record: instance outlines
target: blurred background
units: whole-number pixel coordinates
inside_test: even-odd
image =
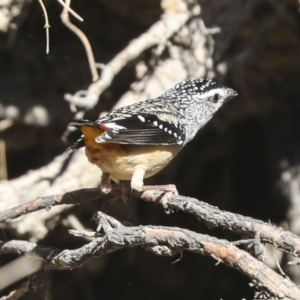
[[[240,95],[224,105],[207,125],[162,172],[146,180],[146,184],[176,184],[179,194],[196,198],[229,211],[272,222],[299,235],[300,205],[300,29],[299,0],[200,0],[196,1],[154,0],[89,0],[81,1],[73,0],[71,7],[84,19],[84,23],[71,19],[89,38],[97,62],[107,64],[134,39],[147,32],[168,13],[176,12],[178,3],[188,3],[188,9],[198,7],[200,14],[192,17],[174,34],[163,43],[147,48],[129,62],[114,78],[110,86],[100,95],[97,104],[91,108],[77,106],[77,112],[92,120],[118,106],[156,97],[176,83],[187,78],[209,77],[236,90]],[[64,96],[89,88],[91,77],[84,48],[76,36],[63,25],[59,16],[63,9],[57,1],[44,0],[50,22],[50,54],[45,53],[44,17],[38,1],[8,1],[0,1],[0,168],[0,210],[32,200],[39,196],[98,186],[100,173],[96,167],[89,165],[82,150],[69,157],[65,150],[80,136],[78,132],[67,132],[67,121],[76,114]],[[254,291],[249,285],[249,280],[241,274],[209,258],[185,252],[181,261],[172,264],[177,258],[158,257],[142,249],[135,248],[120,251],[97,259],[77,270],[53,272],[51,289],[52,299],[166,299],[252,299]],[[246,237],[235,233],[208,229],[192,216],[178,212],[167,216],[160,206],[135,200],[126,205],[119,200],[104,207],[95,202],[73,207],[54,208],[49,212],[37,212],[7,224],[1,224],[3,234],[0,240],[21,239],[34,241],[42,245],[72,249],[87,243],[68,234],[68,229],[81,227],[94,230],[96,226],[91,219],[94,213],[101,209],[121,221],[137,225],[153,225],[176,226],[234,241]],[[300,273],[296,266],[286,267],[286,262],[293,258],[277,253],[284,270],[295,283],[300,284]],[[274,249],[269,248],[267,263],[276,269]],[[3,265],[15,258],[12,254],[0,258]],[[30,293],[20,299],[41,299],[40,295]],[[3,291],[3,295],[17,287],[18,283]]]

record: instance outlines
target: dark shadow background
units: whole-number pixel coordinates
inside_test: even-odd
[[[239,96],[224,106],[212,120],[165,170],[145,182],[151,184],[175,183],[181,194],[206,201],[223,209],[279,224],[286,219],[289,206],[289,196],[282,190],[281,175],[283,170],[300,165],[300,29],[299,6],[298,1],[238,0],[199,0],[206,27],[220,27],[221,33],[214,35],[215,49],[214,59],[217,70],[222,63],[227,62],[227,75],[218,74],[216,80],[238,91]],[[63,98],[64,93],[73,93],[88,86],[90,82],[90,75],[83,47],[77,38],[62,25],[59,16],[61,8],[55,0],[46,2],[51,24],[51,53],[45,56],[45,42],[44,21],[39,4],[35,0],[27,9],[27,16],[20,23],[20,29],[13,39],[6,34],[0,34],[0,118],[7,117],[7,107],[14,106],[19,115],[17,123],[5,131],[0,132],[0,138],[5,140],[7,147],[8,178],[16,178],[30,169],[38,168],[48,163],[67,148],[60,138],[72,113]],[[94,260],[80,269],[53,273],[52,299],[167,299],[252,299],[253,289],[249,287],[249,280],[239,273],[209,258],[185,252],[182,261],[172,264],[177,258],[156,257],[142,249],[128,249]],[[106,62],[127,45],[129,41],[145,31],[161,16],[160,1],[137,1],[86,0],[73,2],[72,6],[86,21],[79,25],[87,35],[93,47],[97,61]],[[127,221],[133,224],[177,226],[231,240],[238,240],[241,236],[219,230],[210,230],[190,216],[179,212],[168,216],[159,206],[134,200],[128,205],[118,202],[106,211],[121,221]],[[88,115],[96,117],[102,109],[107,111],[129,87],[134,77],[133,66],[128,66],[114,81],[111,87],[101,97],[100,105]],[[68,235],[65,226],[60,223],[41,243],[62,248],[72,248],[80,246],[82,241]],[[92,214],[100,208],[98,203],[91,203],[71,210],[87,227],[95,227],[91,220]],[[46,112],[48,122],[28,121],[28,115],[34,106],[42,106]],[[36,299],[31,295],[21,299]]]

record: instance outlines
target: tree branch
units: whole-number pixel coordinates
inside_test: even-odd
[[[27,203],[18,205],[12,208],[7,209],[1,212],[0,213],[0,222],[4,222],[9,220],[14,219],[23,215],[43,209],[47,209],[48,211],[52,207],[57,205],[70,204],[78,204],[88,202],[93,200],[102,199],[106,196],[100,193],[100,191],[97,187],[92,189],[83,189],[63,194],[53,195],[38,198],[34,200]]]
[[[74,250],[62,250],[37,245],[33,243],[22,241],[12,241],[0,244],[0,254],[7,253],[11,253],[26,254],[33,253],[43,258],[45,271],[54,269],[58,270],[69,269],[80,267],[91,259],[121,249],[132,247],[141,246],[147,250],[162,256],[172,256],[177,253],[182,253],[184,250],[211,257],[241,272],[256,282],[258,286],[262,286],[271,294],[279,298],[292,299],[300,299],[300,290],[290,281],[277,273],[244,251],[231,244],[230,242],[190,231],[185,229],[156,226],[125,227],[111,217],[107,217],[104,213],[99,213],[100,229],[103,233],[95,233],[95,239],[82,247]]]
[[[146,50],[156,45],[164,44],[188,22],[191,18],[200,15],[200,8],[195,0],[191,2],[188,6],[186,1],[179,0],[177,4],[171,9],[168,7],[163,6],[164,12],[161,17],[161,19],[151,26],[149,30],[137,38],[131,41],[129,45],[115,56],[109,63],[102,67],[102,72],[99,80],[90,85],[87,91],[79,91],[74,95],[66,94],[65,99],[71,103],[71,104],[89,109],[93,108],[97,103],[102,92],[110,86],[114,78],[127,64],[135,59]]]
[[[167,206],[172,209],[177,209],[191,214],[197,217],[197,219],[202,221],[210,228],[221,228],[236,232],[242,232],[254,237],[259,231],[261,240],[271,244],[281,250],[289,253],[295,256],[300,256],[300,237],[279,227],[273,225],[253,218],[220,210],[220,209],[205,202],[200,201],[196,199],[183,196],[171,196],[165,200],[162,204]],[[157,202],[158,201],[154,195],[155,191],[146,191],[140,196],[142,200],[153,202]]]
[[[6,296],[1,297],[0,300],[15,300],[19,299],[26,294],[30,292],[32,294],[30,295],[36,294],[39,290],[41,293],[39,294],[43,295],[43,298],[38,298],[43,300],[47,300],[51,299],[50,297],[50,293],[51,275],[48,273],[38,273],[30,276],[29,276],[27,280],[23,283],[16,289],[12,291]]]
[[[62,5],[64,6],[64,8],[61,14],[61,19],[64,25],[75,34],[79,38],[83,45],[85,49],[87,56],[90,69],[92,76],[92,81],[94,82],[98,80],[99,78],[98,72],[96,67],[95,60],[92,48],[88,39],[84,33],[76,26],[72,23],[71,23],[69,19],[70,5],[71,0],[66,0],[66,5]]]
[[[258,232],[262,241],[269,243],[281,250],[289,253],[295,256],[300,256],[300,238],[294,234],[281,228],[262,221],[229,212],[223,211],[209,204],[196,199],[177,195],[172,195],[168,197],[163,197],[165,193],[161,190],[146,190],[140,193],[135,192],[134,196],[148,202],[154,202],[159,204],[166,208],[174,210],[180,210],[184,212],[189,213],[197,217],[197,219],[203,221],[208,227],[221,228],[236,232],[242,232],[254,237]],[[109,195],[105,195],[97,188],[87,189],[83,189],[70,192],[64,194],[52,195],[45,197],[41,197],[28,203],[19,205],[9,209],[0,212],[0,222],[5,222],[16,218],[28,213],[43,209],[49,209],[53,206],[65,204],[80,204],[95,200],[104,201],[110,197],[121,197],[122,190],[117,186],[113,186],[115,187]]]

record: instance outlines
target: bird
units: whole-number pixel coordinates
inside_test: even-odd
[[[178,83],[157,98],[149,99],[116,109],[95,121],[80,119],[70,119],[69,125],[80,129],[83,135],[69,149],[69,154],[84,146],[86,155],[89,161],[99,167],[102,171],[102,177],[100,183],[100,188],[103,193],[108,193],[112,190],[111,180],[117,183],[124,181],[130,181],[131,190],[143,191],[144,179],[152,176],[162,170],[197,133],[213,116],[220,107],[230,99],[238,95],[236,91],[217,83],[210,79],[199,78],[195,79],[188,79]]]

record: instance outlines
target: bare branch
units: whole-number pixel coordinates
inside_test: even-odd
[[[1,280],[0,285],[0,291],[4,290],[6,288],[16,282],[22,279],[27,277],[32,274],[36,273],[40,268],[42,264],[42,262],[38,260],[29,257],[23,256],[22,256],[6,264],[0,268],[0,276]]]
[[[103,91],[109,87],[114,78],[127,64],[135,59],[142,54],[145,50],[157,45],[164,44],[190,20],[191,18],[200,14],[200,8],[196,2],[191,5],[191,7],[187,7],[186,1],[178,0],[179,5],[174,7],[178,7],[178,10],[174,9],[172,12],[166,9],[160,20],[153,25],[149,30],[136,39],[131,41],[129,45],[115,56],[107,65],[102,67],[101,79],[90,85],[88,89],[84,94],[81,90],[79,94],[72,95],[66,94],[64,98],[72,104],[90,109],[96,105],[99,97]]]
[[[42,0],[39,0],[39,2],[44,14],[45,23],[44,27],[46,30],[46,54],[49,54],[49,31],[50,25],[49,23],[47,11]]]
[[[0,180],[7,180],[7,167],[6,150],[6,145],[5,140],[1,139],[0,140]]]
[[[180,210],[193,215],[206,224],[210,228],[218,227],[236,232],[242,232],[254,237],[259,233],[261,241],[269,243],[281,250],[289,253],[295,256],[300,256],[300,237],[292,233],[281,228],[262,221],[229,212],[223,211],[209,204],[196,199],[187,197],[174,195],[167,197],[163,197],[165,192],[158,190],[148,190],[146,186],[145,191],[140,193],[136,192],[134,196],[148,202],[154,202],[163,205],[165,209]],[[118,186],[114,186],[114,188],[110,194],[104,195],[98,188],[77,190],[63,194],[53,195],[45,197],[41,197],[28,203],[19,205],[15,207],[0,212],[0,222],[4,222],[34,211],[51,208],[52,206],[64,204],[79,204],[95,200],[105,201],[109,197],[113,196],[121,197],[122,193]]]
[[[15,300],[19,299],[27,293],[29,293],[33,294],[39,290],[42,290],[42,295],[44,295],[43,299],[46,300],[51,299],[49,293],[50,288],[51,278],[50,274],[42,273],[33,274],[33,275],[29,277],[28,276],[28,280],[22,284],[15,290],[11,292],[6,296],[1,297],[0,300]]]
[[[77,27],[72,23],[70,22],[69,17],[69,11],[66,7],[70,7],[71,0],[66,0],[66,2],[63,11],[61,15],[61,19],[65,26],[69,28],[74,34],[76,34],[81,41],[85,48],[92,76],[92,80],[93,82],[97,81],[99,77],[95,62],[93,51],[88,39],[87,38],[85,34]]]
[[[141,246],[147,250],[162,256],[172,256],[177,253],[182,253],[184,250],[211,257],[241,272],[256,282],[270,293],[278,298],[293,299],[300,299],[300,290],[290,281],[277,273],[244,251],[231,244],[230,242],[190,231],[185,229],[156,226],[149,226],[127,227],[118,224],[118,222],[112,222],[112,217],[106,218],[105,214],[101,213],[100,223],[105,224],[103,235],[95,238],[94,240],[80,248],[73,250],[61,250],[47,247],[39,246],[34,243],[19,241],[12,241],[0,244],[0,254],[5,253],[34,254],[40,256],[44,259],[44,269],[49,270],[54,269],[58,270],[69,269],[73,269],[81,266],[91,259],[121,249],[132,247]],[[110,226],[111,222],[116,225]]]
[[[22,204],[6,210],[0,213],[0,222],[4,222],[21,216],[29,213],[43,209],[50,209],[52,206],[66,204],[75,204],[87,202],[98,199],[101,200],[101,194],[98,188],[92,189],[82,189],[75,192],[71,192],[63,194],[53,195],[38,198],[28,203]]]
[[[196,199],[183,196],[172,196],[167,198],[163,204],[172,209],[177,209],[194,215],[197,219],[202,221],[210,228],[215,228],[217,227],[237,232],[245,233],[255,237],[259,232],[261,241],[269,243],[281,250],[289,253],[295,256],[300,256],[300,237],[284,229],[262,221],[229,212],[223,211],[214,206]],[[158,202],[161,200],[155,196],[155,191],[146,191],[139,196],[143,200],[153,202]]]
[[[71,14],[80,21],[82,22],[84,21],[82,17],[77,14],[74,10],[67,5],[66,5],[64,1],[60,0],[57,1],[69,12],[67,13],[70,13]]]

